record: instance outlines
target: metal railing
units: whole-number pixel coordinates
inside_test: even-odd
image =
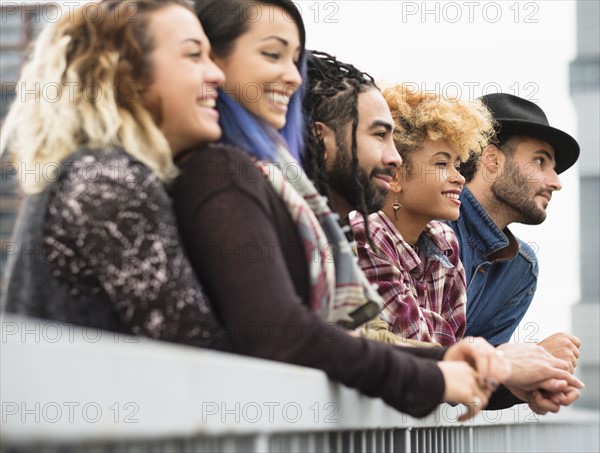
[[[442,405],[426,418],[416,419],[396,411],[382,402],[330,381],[323,372],[313,369],[144,339],[57,323],[4,315],[2,321],[0,394],[2,407],[1,450],[6,451],[130,451],[235,451],[408,452],[599,451],[599,413],[564,408],[559,414],[538,417],[523,404],[503,411],[485,411],[473,420],[462,423],[456,422],[462,406]]]

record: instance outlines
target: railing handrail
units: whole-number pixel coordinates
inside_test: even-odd
[[[489,425],[523,423],[549,423],[572,424],[599,422],[597,413],[564,409],[560,414],[542,417],[535,415],[524,405],[501,411],[488,411],[465,423],[455,421],[462,408],[444,405],[424,419],[416,419],[396,411],[379,400],[370,398],[344,386],[330,381],[323,372],[308,368],[134,337],[47,321],[4,314],[2,320],[0,354],[1,361],[2,443],[15,444],[37,440],[48,442],[139,439],[278,433]]]

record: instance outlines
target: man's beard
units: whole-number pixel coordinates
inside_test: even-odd
[[[491,188],[493,194],[497,200],[513,210],[518,216],[515,222],[531,225],[537,225],[542,223],[546,218],[546,211],[535,203],[535,196],[543,193],[545,191],[535,192],[527,178],[516,163],[508,156],[502,174],[492,185]]]
[[[392,170],[389,168],[376,168],[372,170],[369,176],[359,167],[356,175],[353,174],[352,169],[351,151],[347,145],[343,140],[338,140],[339,145],[333,165],[327,175],[329,187],[341,196],[343,196],[353,209],[359,209],[361,191],[356,180],[362,185],[363,189],[365,204],[368,213],[373,213],[383,209],[388,191],[379,187],[373,182],[373,178],[378,175],[392,176]]]

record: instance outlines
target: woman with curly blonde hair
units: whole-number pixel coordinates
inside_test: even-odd
[[[460,260],[457,240],[451,228],[441,221],[458,219],[459,214],[460,194],[465,181],[457,167],[473,153],[480,153],[493,135],[493,122],[485,106],[479,102],[467,102],[430,93],[415,92],[401,85],[383,91],[395,123],[394,141],[403,161],[402,167],[397,170],[383,209],[369,217],[369,232],[375,246],[369,244],[362,219],[358,214],[354,216],[351,223],[357,241],[360,264],[370,281],[378,286],[378,290],[385,303],[381,314],[390,331],[407,339],[446,345],[454,344],[464,336],[466,325],[465,307],[466,299],[465,273]]]
[[[28,195],[21,210],[14,237],[18,251],[12,255],[7,266],[7,286],[3,308],[9,312],[192,345],[227,348],[222,332],[181,247],[169,198],[163,186],[177,175],[172,156],[193,146],[218,140],[221,132],[215,107],[216,86],[223,82],[224,76],[209,57],[210,44],[188,1],[106,1],[81,5],[44,29],[22,74],[16,99],[7,118],[2,137],[2,150],[6,146],[19,167],[21,184]]]

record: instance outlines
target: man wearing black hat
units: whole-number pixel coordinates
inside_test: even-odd
[[[566,133],[550,126],[542,109],[534,103],[510,94],[497,93],[486,95],[480,98],[488,107],[497,123],[497,142],[489,145],[479,157],[464,164],[460,169],[467,182],[461,196],[460,218],[451,224],[460,241],[461,257],[466,272],[468,292],[467,297],[467,335],[482,336],[495,345],[508,342],[528,308],[535,293],[538,273],[537,259],[531,247],[511,233],[507,226],[515,222],[533,225],[541,224],[546,219],[546,210],[554,192],[562,188],[558,175],[573,165],[579,156],[579,146],[575,139]],[[578,353],[579,339],[567,334],[556,334],[540,343],[552,352],[569,359],[574,367]]]

